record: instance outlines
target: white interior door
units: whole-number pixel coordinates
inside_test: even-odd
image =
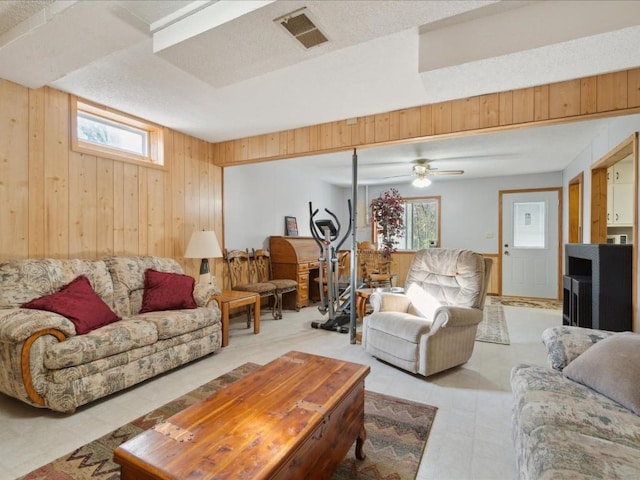
[[[559,234],[558,229],[559,207],[559,191],[545,191],[510,193],[502,195],[502,295],[547,298],[558,298],[558,262]]]

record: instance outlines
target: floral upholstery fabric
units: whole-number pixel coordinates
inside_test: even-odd
[[[542,335],[542,339],[548,353],[548,363],[550,367],[560,371],[588,348],[599,341],[612,335],[614,332],[569,326],[561,326],[559,327],[552,327],[545,330]]]
[[[158,338],[158,333],[154,325],[142,320],[126,319],[101,327],[86,334],[72,337],[51,347],[44,356],[44,363],[46,367],[52,370],[89,363],[97,359],[103,358],[156,342]]]
[[[555,428],[551,426],[544,426],[535,430],[531,436],[529,450],[532,454],[532,462],[526,474],[521,474],[521,478],[551,479],[556,480],[593,479],[620,480],[628,480],[640,478],[640,469],[638,465],[640,450],[601,438],[583,435],[577,431]]]
[[[517,365],[511,371],[511,384],[514,398],[512,422],[520,479],[621,479],[640,478],[640,417],[612,400],[583,385],[566,378],[560,370],[534,365]],[[574,327],[557,327],[545,332],[545,343],[551,348],[549,355],[551,364],[559,366],[568,363],[592,344],[606,337],[609,333]]]
[[[69,413],[79,406],[133,385],[160,373],[220,350],[222,338],[221,314],[216,302],[208,302],[212,294],[220,293],[216,285],[196,285],[193,296],[199,308],[138,315],[144,290],[144,273],[147,268],[165,272],[183,273],[176,260],[156,257],[108,257],[98,260],[72,260],[50,259],[17,260],[0,263],[0,391],[32,405]],[[48,312],[18,308],[25,302],[54,292],[81,274],[86,275],[95,291],[123,320],[97,329],[85,335],[77,335],[72,322],[63,316]],[[31,382],[26,386],[22,368],[23,360],[28,363]],[[31,344],[27,357],[23,358],[23,349],[27,341]],[[62,337],[60,342],[54,335],[55,331]]]
[[[204,307],[208,305],[208,303],[212,296],[221,294],[221,290],[217,286],[215,283],[208,284],[196,283],[194,289],[193,295],[195,300],[198,307]]]
[[[145,256],[133,256],[129,257],[123,256],[105,258],[106,264],[113,280],[113,285],[116,301],[114,307],[116,314],[125,317],[138,314],[140,310],[144,291],[145,273],[146,269],[153,269],[162,272],[183,274],[182,267],[173,259]]]
[[[215,330],[212,334],[187,343],[181,343],[169,348],[160,349],[156,352],[132,362],[97,372],[70,382],[59,383],[49,382],[47,386],[47,407],[53,410],[64,412],[72,412],[76,407],[127,388],[140,382],[214,352],[218,349],[217,345],[221,342],[221,334],[219,330]]]
[[[208,314],[207,309],[202,308],[192,309],[148,312],[132,318],[140,318],[149,323],[152,323],[155,327],[158,339],[167,339],[212,325],[216,318]]]
[[[106,357],[72,367],[59,369],[52,372],[52,379],[54,383],[66,383],[94,375],[111,369],[116,367],[134,363],[157,352],[175,347],[185,343],[190,343],[198,341],[208,336],[215,337],[216,333],[220,333],[216,327],[208,327],[206,328],[166,340],[158,341],[152,344],[122,352],[122,353]]]
[[[53,312],[15,308],[14,309],[0,310],[0,342],[8,343],[21,342],[25,340],[35,333],[44,329],[52,328],[60,331],[67,336],[75,335],[75,327],[69,319]]]
[[[100,260],[81,260],[43,259],[31,259],[27,260],[14,260],[0,263],[0,308],[18,308],[24,303],[43,296],[51,294],[81,275],[86,275],[95,291],[112,309],[114,303],[113,298],[114,294],[113,283],[104,261]]]

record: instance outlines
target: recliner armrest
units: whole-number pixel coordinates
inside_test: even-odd
[[[407,313],[412,300],[407,295],[387,292],[375,292],[369,297],[369,302],[374,312],[380,312],[389,311],[402,312]]]
[[[483,311],[478,309],[469,307],[444,306],[437,309],[435,314],[434,325],[440,325],[445,326],[448,328],[475,325],[481,322],[483,318]],[[447,317],[441,320],[439,317],[443,317],[443,316]]]

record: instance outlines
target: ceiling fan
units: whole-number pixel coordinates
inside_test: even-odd
[[[414,162],[412,170],[412,174],[415,178],[412,182],[413,187],[422,188],[430,186],[431,181],[428,177],[435,175],[459,175],[465,172],[462,170],[439,170],[430,166],[429,162],[425,159],[419,159]]]

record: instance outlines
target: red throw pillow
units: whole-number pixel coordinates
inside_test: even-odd
[[[35,299],[22,305],[25,308],[49,311],[62,315],[69,319],[75,326],[77,334],[81,335],[121,319],[110,308],[95,292],[86,276],[81,275],[55,293]]]
[[[182,274],[161,272],[148,268],[145,272],[145,286],[140,313],[156,311],[183,309],[192,309],[197,308],[193,295],[195,281],[192,277]]]

